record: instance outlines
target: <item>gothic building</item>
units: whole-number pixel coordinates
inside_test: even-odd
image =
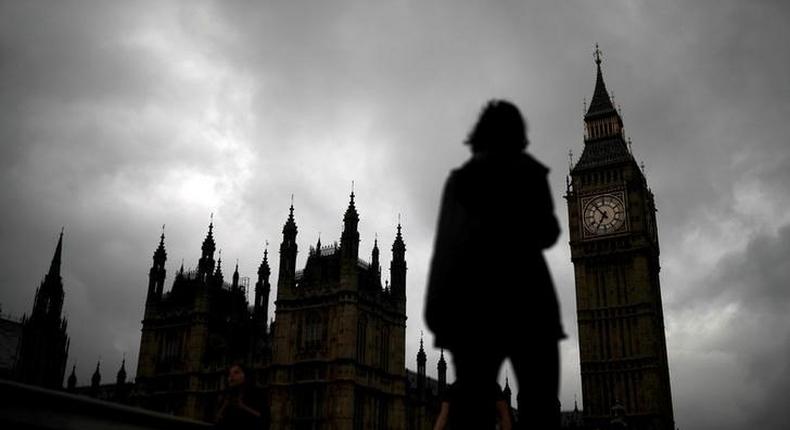
[[[166,255],[163,232],[153,258],[153,264],[150,270],[136,380],[135,403],[145,408],[205,420],[213,419],[226,369],[235,361],[244,362],[257,371],[268,363],[268,333],[266,325],[266,304],[268,300],[268,262],[266,253],[259,269],[255,306],[250,309],[246,298],[248,283],[246,279],[240,279],[237,265],[230,282],[226,282],[222,270],[221,256],[215,261],[214,256],[216,248],[211,221],[202,246],[202,253],[196,270],[185,271],[182,264],[169,291],[164,292]]]
[[[571,253],[575,274],[580,357],[585,424],[592,428],[606,428],[615,422],[625,422],[629,428],[671,430],[674,426],[659,275],[659,248],[654,197],[643,172],[636,163],[624,136],[622,118],[612,103],[602,77],[600,51],[596,48],[597,77],[593,97],[584,118],[585,125],[584,148],[582,155],[571,169],[566,198],[568,210]]]
[[[333,428],[365,429],[401,427],[405,419],[404,395],[406,390],[405,365],[406,275],[405,246],[399,224],[393,245],[390,269],[391,285],[383,287],[378,244],[374,242],[369,263],[359,259],[359,218],[352,193],[343,220],[344,227],[339,245],[321,246],[320,241],[309,252],[304,270],[296,271],[297,231],[292,208],[283,230],[280,259],[270,373],[272,428],[325,428],[331,423]]]
[[[49,270],[36,292],[32,311],[29,316],[25,315],[22,320],[22,331],[17,354],[15,368],[16,379],[24,383],[54,389],[62,389],[69,346],[69,339],[66,332],[67,326],[66,318],[61,315],[64,301],[64,290],[60,271],[62,251],[63,231],[61,232]]]
[[[349,429],[431,428],[438,411],[440,388],[446,381],[446,363],[442,357],[439,363],[440,383],[425,376],[425,353],[421,344],[416,377],[412,378],[405,364],[406,276],[405,244],[399,223],[391,250],[390,281],[382,284],[379,243],[375,239],[368,262],[359,258],[359,217],[352,192],[344,218],[340,244],[310,246],[304,269],[297,270],[297,227],[292,204],[285,224],[280,248],[275,317],[270,326],[267,320],[271,273],[266,250],[258,272],[252,307],[246,302],[248,282],[238,276],[238,264],[229,284],[224,280],[220,258],[215,261],[214,224],[210,223],[196,271],[185,271],[182,264],[169,291],[165,291],[166,259],[164,231],[155,251],[149,277],[136,382],[125,402],[146,408],[212,422],[219,404],[219,397],[225,386],[225,370],[234,362],[244,362],[256,384],[265,390],[270,403],[271,429],[309,429],[326,428]],[[101,397],[118,398],[108,385],[93,390]]]

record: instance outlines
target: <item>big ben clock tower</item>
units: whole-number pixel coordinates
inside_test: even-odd
[[[624,136],[622,119],[608,95],[601,72],[601,51],[596,47],[597,78],[593,97],[584,118],[585,125],[584,148],[582,155],[571,169],[566,198],[568,207],[571,254],[575,276],[580,358],[585,421],[592,428],[607,428],[611,425],[624,422],[631,429],[673,430],[674,424],[659,274],[659,249],[654,198],[643,172],[636,163]]]

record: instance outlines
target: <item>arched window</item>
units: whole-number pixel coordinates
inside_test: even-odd
[[[323,322],[319,312],[310,312],[307,316],[305,327],[305,333],[304,338],[306,349],[316,349],[322,346],[323,340]]]

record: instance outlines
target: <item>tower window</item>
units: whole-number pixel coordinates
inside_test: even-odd
[[[321,316],[316,312],[311,312],[307,317],[305,328],[305,334],[304,338],[305,342],[305,347],[308,349],[317,349],[321,347],[323,343],[324,331],[324,325]]]
[[[382,369],[386,371],[388,368],[388,364],[389,350],[388,345],[389,335],[389,331],[387,327],[382,327],[380,335],[380,342],[379,349],[380,357],[379,362]]]

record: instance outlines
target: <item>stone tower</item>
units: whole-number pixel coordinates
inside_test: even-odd
[[[593,427],[605,428],[613,418],[614,408],[622,406],[628,428],[674,430],[673,412],[668,367],[663,311],[659,278],[659,249],[654,198],[643,172],[636,163],[624,136],[622,119],[609,97],[601,72],[601,54],[596,45],[597,76],[593,98],[585,115],[584,151],[578,161],[571,168],[566,197],[568,208],[571,254],[575,273],[581,371],[585,421]]]
[[[22,336],[19,346],[19,352],[15,370],[17,380],[24,383],[52,389],[62,389],[69,346],[69,339],[66,332],[67,326],[66,318],[61,315],[64,301],[64,292],[61,274],[61,266],[63,231],[61,232],[50,267],[35,295],[33,310],[29,316],[25,315],[22,321]]]
[[[225,373],[231,363],[242,361],[253,364],[256,378],[263,359],[250,352],[253,324],[246,298],[247,281],[239,278],[237,266],[230,284],[224,281],[221,259],[214,260],[215,245],[213,218],[202,244],[197,270],[185,271],[183,267],[177,272],[170,291],[164,292],[166,254],[163,233],[153,256],[153,262],[149,275],[135,388],[135,403],[145,408],[200,420],[213,421],[219,404],[218,400],[225,383]],[[268,284],[267,274],[264,270],[260,281],[265,289]]]
[[[297,229],[292,205],[284,229],[281,247],[275,317],[272,329],[272,359],[269,376],[271,403],[271,429],[314,428],[356,429],[382,428],[404,428],[406,383],[405,364],[405,248],[399,224],[393,248],[391,270],[392,288],[382,288],[378,243],[374,242],[370,263],[359,259],[359,217],[352,192],[344,218],[340,243],[327,246],[310,247],[304,270],[296,271]]]

